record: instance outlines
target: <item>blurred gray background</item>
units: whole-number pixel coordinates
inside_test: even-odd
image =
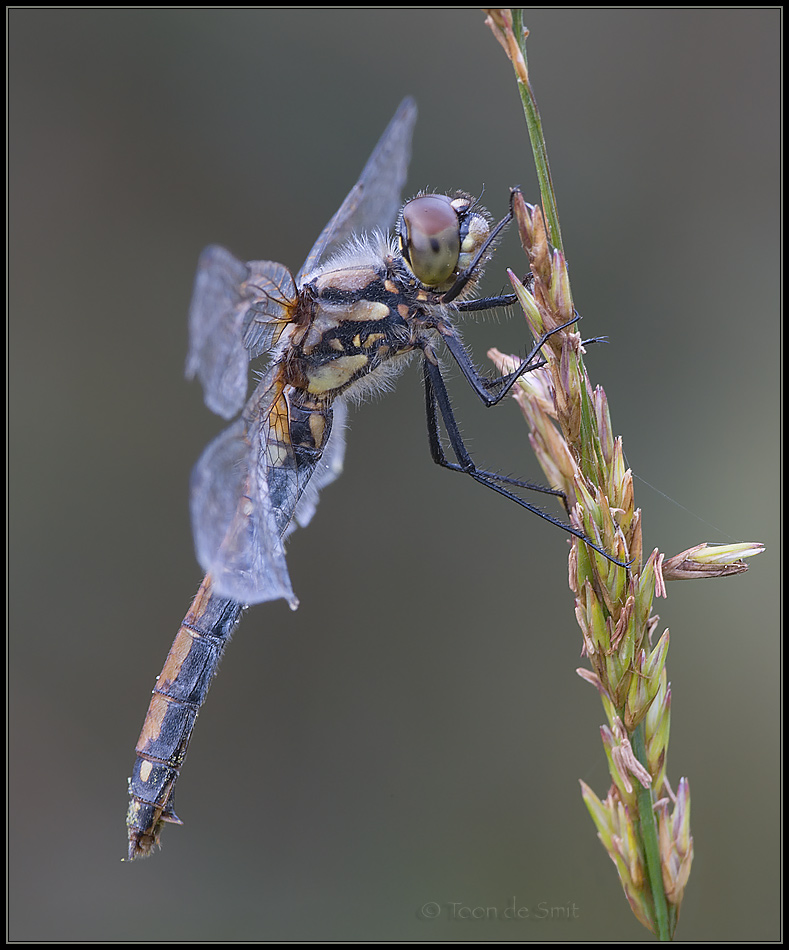
[[[501,216],[512,183],[538,196],[512,70],[477,10],[16,10],[10,10],[10,938],[17,940],[638,940],[648,936],[632,916],[580,798],[579,777],[604,796],[609,785],[598,729],[604,717],[596,693],[577,677],[580,643],[566,579],[567,540],[561,532],[429,461],[419,372],[412,366],[392,393],[353,414],[345,475],[324,494],[315,522],[290,543],[289,562],[301,609],[293,615],[283,602],[252,608],[242,622],[200,719],[176,797],[184,828],[166,828],[163,851],[145,863],[123,865],[127,777],[150,690],[198,582],[187,512],[188,472],[205,444],[222,426],[183,377],[187,309],[197,255],[208,242],[222,242],[243,259],[272,257],[296,268],[355,178],[402,96],[415,95],[420,111],[408,189],[465,187]],[[671,632],[672,732],[668,775],[690,778],[696,855],[677,936],[686,939],[768,940],[777,938],[779,882],[779,10],[539,10],[526,13],[533,79],[547,137],[575,295],[586,335],[607,334],[611,343],[589,352],[588,369],[609,395],[614,423],[639,482],[646,548],[674,553],[701,540],[762,539],[769,547],[742,578],[673,585],[657,608]],[[455,372],[451,391],[469,446],[484,465],[539,478],[516,406],[483,409]],[[490,346],[523,351],[526,328],[515,314],[467,322],[466,338],[481,364]],[[496,293],[524,262],[511,234],[489,269],[484,290]],[[540,907],[576,908],[570,919],[543,918]],[[527,919],[501,919],[509,905],[530,908]],[[441,907],[437,920],[419,918],[428,901]],[[470,921],[463,908],[498,908]]]

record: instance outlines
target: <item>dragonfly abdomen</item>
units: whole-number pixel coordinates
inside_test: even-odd
[[[130,802],[127,817],[129,843],[128,860],[149,855],[157,843],[164,823],[181,823],[174,812],[174,789],[200,707],[204,701],[224,651],[244,609],[242,604],[214,595],[207,575],[181,625],[156,683],[136,749],[137,756],[129,785]]]

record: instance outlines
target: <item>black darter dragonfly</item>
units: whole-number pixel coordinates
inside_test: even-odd
[[[374,387],[416,353],[422,353],[429,442],[433,460],[443,467],[466,474],[591,544],[581,532],[522,500],[512,488],[532,488],[565,498],[560,492],[476,468],[464,445],[450,403],[435,348],[441,339],[476,393],[487,406],[498,402],[522,374],[544,365],[539,342],[515,372],[495,379],[482,376],[473,365],[453,322],[458,313],[511,304],[514,296],[469,300],[496,238],[512,217],[511,211],[497,226],[469,195],[423,194],[406,203],[399,216],[397,246],[387,236],[399,210],[417,107],[406,98],[385,131],[350,193],[322,232],[295,279],[285,266],[268,260],[242,263],[221,247],[209,246],[201,255],[190,312],[190,345],[186,376],[200,378],[208,407],[225,418],[242,415],[208,446],[194,469],[191,485],[191,513],[198,560],[206,574],[159,675],[137,745],[127,820],[130,860],[152,853],[165,822],[181,824],[174,811],[174,789],[199,709],[227,643],[246,606],[280,598],[297,607],[286,564],[283,544],[297,525],[306,526],[315,511],[319,491],[341,474],[347,398]],[[267,354],[269,367],[246,403],[249,360]],[[441,424],[456,461],[444,454]]]

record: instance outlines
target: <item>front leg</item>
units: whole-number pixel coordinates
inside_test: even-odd
[[[513,372],[493,379],[483,376],[475,367],[472,360],[452,326],[448,323],[438,326],[438,330],[462,372],[476,393],[486,406],[496,405],[510,390],[519,377],[527,373],[545,366],[547,362],[540,354],[541,348],[551,336],[577,322],[578,316],[574,315],[573,319],[543,334],[535,343],[528,355]]]
[[[426,349],[423,366],[428,434],[431,455],[435,463],[450,470],[467,474],[479,483],[493,490],[584,542],[614,564],[623,567],[629,566],[612,557],[579,530],[571,525],[560,521],[541,509],[527,502],[503,486],[507,485],[536,491],[561,498],[569,516],[568,498],[562,491],[478,469],[463,442],[442,375],[434,354]],[[441,442],[439,416],[443,424],[457,462],[451,462],[446,456]]]

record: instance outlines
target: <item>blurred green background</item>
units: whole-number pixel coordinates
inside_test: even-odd
[[[420,110],[408,188],[485,189],[485,205],[501,216],[512,183],[538,197],[512,71],[477,10],[55,10],[14,9],[9,12],[10,298],[10,938],[29,941],[294,940],[636,940],[649,937],[632,916],[580,798],[579,777],[604,796],[609,784],[598,729],[604,717],[595,692],[578,678],[580,639],[573,617],[563,533],[429,461],[419,372],[412,366],[392,393],[352,415],[345,475],[325,494],[313,524],[291,540],[288,558],[301,609],[293,615],[282,602],[252,608],[242,622],[198,725],[176,799],[185,827],[165,829],[163,851],[145,863],[123,865],[127,776],[151,687],[201,575],[192,551],[186,499],[190,467],[222,423],[204,408],[198,386],[185,383],[186,313],[197,255],[207,242],[223,243],[242,259],[271,257],[296,268],[352,183],[401,98],[414,94]],[[611,338],[586,360],[591,375],[609,394],[613,420],[639,482],[646,548],[674,553],[702,540],[761,539],[769,548],[744,577],[673,586],[658,610],[671,630],[672,734],[668,776],[690,779],[696,856],[677,935],[688,940],[772,940],[779,935],[779,10],[652,10],[527,11],[532,75],[546,132],[575,297],[586,334]],[[455,371],[451,391],[469,446],[482,464],[539,478],[516,406],[482,409]],[[466,338],[481,364],[490,345],[522,352],[527,334],[516,314],[467,322]],[[524,262],[511,234],[489,267],[484,290],[496,293]],[[543,919],[540,906],[576,908],[570,919]],[[501,919],[512,900],[532,917]],[[460,908],[498,908],[469,921]],[[429,901],[440,905],[436,920],[419,916]]]

